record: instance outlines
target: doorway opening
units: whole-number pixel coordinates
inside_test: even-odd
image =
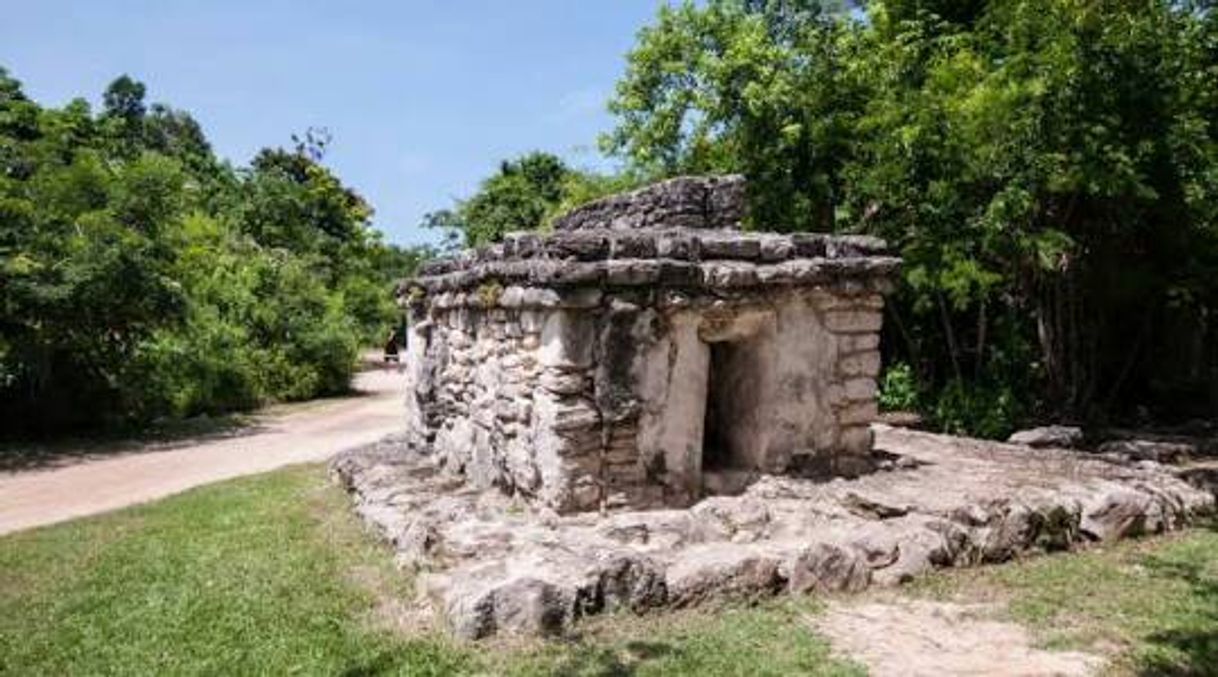
[[[707,374],[707,391],[704,418],[702,448],[702,468],[705,473],[731,469],[742,465],[734,448],[738,441],[733,438],[733,428],[741,406],[738,400],[741,390],[737,344],[725,341],[709,343],[710,356]]]

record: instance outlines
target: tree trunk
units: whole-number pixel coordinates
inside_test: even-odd
[[[944,329],[954,376],[959,381],[963,381],[957,343],[948,308],[942,294],[937,292],[936,297]]]

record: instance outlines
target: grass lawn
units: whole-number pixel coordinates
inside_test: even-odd
[[[430,633],[394,631],[392,600],[410,595],[411,581],[392,569],[388,552],[361,531],[344,494],[326,481],[322,467],[305,466],[205,487],[144,506],[0,538],[0,674],[344,674],[698,674],[862,674],[857,669],[828,657],[828,647],[798,621],[813,608],[811,602],[777,602],[756,608],[603,619],[587,624],[578,640],[461,645]]]

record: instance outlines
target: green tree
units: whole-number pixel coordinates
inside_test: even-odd
[[[474,247],[499,241],[509,232],[545,229],[554,217],[576,206],[611,193],[633,187],[642,181],[637,172],[606,175],[573,169],[553,154],[537,151],[500,163],[497,171],[481,182],[476,192],[450,209],[441,209],[424,215],[422,227],[445,232],[445,241],[441,248],[450,251],[462,246]]]
[[[146,106],[144,85],[124,75],[108,87],[99,116],[80,98],[59,109],[41,107],[24,95],[20,83],[0,68],[0,430],[62,432],[67,426],[146,422],[155,418],[247,408],[269,400],[298,399],[345,390],[361,342],[380,337],[401,320],[392,300],[393,281],[430,253],[426,250],[404,251],[383,243],[369,223],[371,208],[322,164],[326,136],[311,131],[290,150],[270,149],[260,153],[249,170],[236,170],[215,157],[203,131],[189,114],[161,103]]]
[[[472,246],[500,240],[508,232],[538,229],[542,225],[545,218],[562,199],[563,184],[570,170],[558,157],[547,153],[533,152],[516,159],[502,162],[497,173],[483,181],[475,194],[458,206],[457,214],[467,245]]]
[[[775,230],[835,229],[837,206],[842,202],[841,167],[849,156],[851,129],[865,99],[855,64],[860,58],[854,27],[833,5],[785,0],[713,0],[701,6],[688,1],[676,6],[662,6],[653,25],[642,30],[608,108],[620,119],[616,129],[602,138],[603,148],[628,160],[636,171],[647,176],[667,176],[681,173],[742,172],[749,176],[753,220]]]
[[[1217,308],[1214,178],[1218,160],[1214,123],[1217,90],[1214,12],[1203,3],[1086,0],[941,2],[937,0],[875,0],[865,4],[865,18],[809,3],[756,0],[714,0],[663,7],[637,40],[610,106],[619,120],[603,144],[642,176],[659,177],[686,172],[741,171],[750,177],[752,222],[769,229],[853,230],[887,237],[906,259],[903,286],[890,306],[889,351],[915,367],[933,415],[948,427],[999,434],[1026,415],[1098,419],[1155,399],[1182,411],[1218,372],[1218,355],[1194,347],[1215,341],[1205,319]]]

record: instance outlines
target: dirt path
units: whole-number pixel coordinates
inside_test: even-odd
[[[404,377],[395,371],[375,370],[358,373],[355,382],[356,396],[277,408],[254,417],[253,424],[218,438],[214,436],[163,444],[135,444],[101,458],[88,458],[62,467],[0,474],[0,534],[102,512],[171,495],[196,486],[243,475],[256,474],[294,463],[321,461],[342,450],[369,443],[398,430],[403,423],[402,404]]]
[[[993,619],[995,608],[985,605],[970,605],[914,600],[834,602],[823,617],[809,620],[810,624],[830,641],[834,649],[864,665],[874,677],[944,677],[980,675],[999,675],[1012,677],[1081,676],[1093,674],[1103,665],[1100,657],[1078,652],[1041,650],[1035,647],[1026,629],[1018,625]]]

